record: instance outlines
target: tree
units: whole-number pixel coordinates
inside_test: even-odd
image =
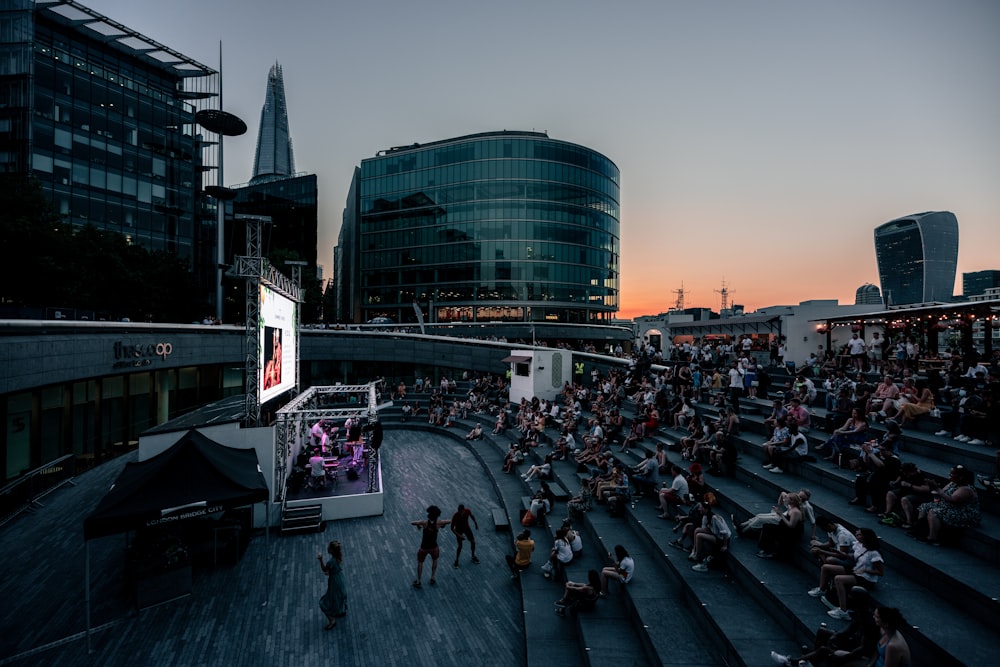
[[[1,294],[4,303],[24,307],[53,307],[82,309],[113,317],[159,321],[192,321],[198,318],[197,280],[183,261],[169,253],[151,251],[129,243],[117,232],[100,230],[90,225],[75,230],[55,212],[36,180],[26,181],[16,175],[4,175],[0,184],[0,195],[4,204],[0,219],[0,264],[3,268]]]

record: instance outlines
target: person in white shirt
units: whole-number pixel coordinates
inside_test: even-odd
[[[326,488],[326,479],[325,462],[319,450],[315,450],[309,461],[310,472],[311,472],[310,486],[315,487]]]
[[[740,524],[734,524],[738,535],[743,537],[744,533],[757,531],[767,524],[776,524],[780,519],[772,510],[770,512],[756,514]],[[810,502],[811,491],[804,488],[793,494],[799,497],[801,504],[800,508],[804,515],[806,520],[812,527],[813,535],[815,532],[817,520],[815,516],[815,511]],[[783,491],[779,494],[776,505],[783,510],[788,507],[788,498],[792,493]]]
[[[738,363],[733,361],[728,372],[729,378],[729,394],[730,406],[734,414],[740,415],[739,400],[743,393],[743,381],[745,372],[740,367]]]
[[[669,472],[674,476],[670,487],[661,489],[659,493],[659,499],[661,512],[658,516],[662,519],[666,519],[673,518],[676,513],[679,506],[688,503],[689,489],[688,483],[680,467],[675,464],[672,464]]]
[[[859,371],[863,371],[865,352],[865,345],[864,341],[860,339],[859,334],[855,332],[847,344],[848,349],[853,367]]]
[[[700,505],[701,517],[701,527],[694,529],[693,542],[693,548],[688,559],[697,562],[692,567],[693,571],[706,572],[715,551],[722,553],[728,550],[731,537],[731,532],[724,518],[714,512],[715,499],[714,494],[709,493]]]
[[[872,333],[872,337],[868,344],[868,354],[870,365],[870,372],[879,373],[882,366],[882,361],[885,341],[878,331]]]
[[[979,362],[975,364],[969,364],[967,369],[963,377],[965,378],[976,379],[978,373],[982,373],[984,378],[988,377],[989,372],[986,366]]]
[[[604,434],[603,429],[598,421],[592,418],[591,420],[591,429],[589,433],[584,436],[584,444],[590,446],[594,444],[603,442]]]
[[[852,563],[855,544],[858,538],[843,526],[824,516],[820,516],[815,519],[816,525],[827,534],[827,540],[811,539],[810,544],[810,553],[824,562],[846,566]]]
[[[569,542],[566,538],[569,531],[566,527],[562,527],[556,531],[554,543],[548,560],[551,565],[547,570],[543,565],[543,573],[546,579],[550,579],[554,577],[560,579],[566,564],[572,561],[573,557],[572,549]]]
[[[601,597],[607,597],[608,589],[608,582],[613,579],[619,581],[622,585],[627,584],[633,579],[635,567],[633,559],[622,545],[616,545],[614,548],[614,553],[609,553],[608,557],[614,565],[603,568],[600,574],[601,586]]]
[[[788,439],[786,443],[766,446],[765,451],[769,460],[763,467],[773,474],[782,474],[784,470],[779,466],[786,462],[802,458],[808,454],[808,445],[806,437],[800,432],[797,424],[792,423],[788,425]]]

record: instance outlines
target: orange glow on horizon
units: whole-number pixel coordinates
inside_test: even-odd
[[[812,300],[837,300],[840,305],[854,305],[855,289],[866,281],[861,280],[855,285],[832,285],[826,276],[814,276],[807,280],[797,280],[794,285],[778,284],[740,285],[727,283],[732,292],[729,303],[743,306],[744,312],[749,313],[761,308],[784,305],[797,305],[801,302]],[[629,320],[644,316],[654,316],[668,311],[676,303],[676,295],[669,289],[663,288],[656,290],[639,289],[637,293],[623,293],[621,300],[621,307],[616,315],[618,319]],[[689,285],[685,282],[685,308],[706,308],[718,313],[721,306],[721,295],[714,291],[721,288],[721,282],[716,285]],[[767,282],[774,280],[766,277]]]

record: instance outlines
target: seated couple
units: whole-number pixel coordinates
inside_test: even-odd
[[[779,419],[773,435],[763,446],[765,454],[765,461],[763,468],[774,474],[781,474],[785,471],[780,467],[787,462],[803,458],[808,454],[808,443],[804,435],[799,432],[799,426],[793,422],[786,427],[782,419]]]

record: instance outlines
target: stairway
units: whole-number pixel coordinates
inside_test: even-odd
[[[310,506],[290,507],[283,507],[281,518],[281,533],[316,530],[314,531],[321,531],[323,527],[322,507],[319,505],[308,505]]]

